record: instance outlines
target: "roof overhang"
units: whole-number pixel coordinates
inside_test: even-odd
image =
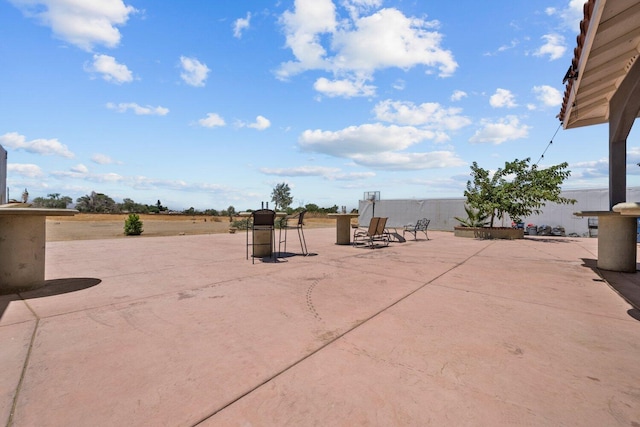
[[[572,64],[565,78],[568,80],[559,117],[565,129],[605,123],[609,122],[610,110],[610,101],[640,54],[640,0],[588,0],[584,6],[584,18],[580,24],[580,32],[578,36]]]

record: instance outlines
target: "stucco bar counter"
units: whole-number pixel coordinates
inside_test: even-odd
[[[0,295],[29,289],[43,284],[45,279],[46,216],[73,216],[79,211],[68,209],[48,209],[0,207]]]
[[[344,213],[346,214],[334,213],[336,214],[328,214],[328,217],[336,219],[336,244],[341,245],[349,245],[351,242],[351,219],[359,216],[359,214]]]
[[[574,215],[582,217],[598,217],[598,252],[597,267],[601,269],[620,272],[635,273],[637,266],[637,217],[640,217],[640,205],[633,203],[621,203],[614,206],[611,211],[587,211],[575,212]]]

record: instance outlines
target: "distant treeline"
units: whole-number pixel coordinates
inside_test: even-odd
[[[159,199],[155,205],[137,203],[128,198],[123,199],[122,203],[115,202],[112,198],[105,194],[101,193],[92,192],[90,194],[80,197],[76,200],[74,208],[80,212],[87,213],[134,213],[143,214],[167,212],[170,210],[163,205]],[[73,203],[73,199],[68,196],[62,196],[58,193],[47,194],[47,197],[40,197],[34,198],[31,202],[33,207],[62,209],[70,207]],[[222,210],[211,209],[199,210],[192,207],[181,212],[185,214],[194,215],[223,216],[231,216],[236,215],[238,211],[232,205],[226,209]],[[324,214],[329,213],[337,213],[339,209],[337,205],[327,208],[320,207],[315,204],[311,203],[303,206],[308,212]],[[289,207],[284,210],[288,213],[292,213],[295,211],[303,209],[302,207],[295,209]],[[249,211],[252,209],[245,209]]]

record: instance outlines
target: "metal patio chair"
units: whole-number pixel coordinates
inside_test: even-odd
[[[279,235],[278,255],[282,254],[280,249],[283,242],[285,254],[287,250],[287,234],[288,230],[297,230],[298,236],[300,242],[302,253],[304,256],[308,255],[308,251],[303,229],[304,223],[304,217],[307,211],[303,210],[295,214],[287,216],[282,220]],[[284,229],[284,241],[282,238],[282,232]]]
[[[416,224],[409,225],[405,225],[403,229],[403,238],[406,231],[414,235],[414,240],[417,240],[417,232],[424,232],[427,240],[430,240],[427,233],[427,229],[430,222],[430,220],[426,218],[417,221]]]

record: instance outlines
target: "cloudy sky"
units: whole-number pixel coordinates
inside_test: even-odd
[[[96,190],[120,201],[125,198],[152,205],[158,200],[171,209],[254,208],[268,200],[275,184],[286,181],[291,188],[295,207],[309,203],[355,207],[365,191],[379,191],[384,199],[462,197],[472,161],[492,170],[513,159],[529,157],[542,166],[568,161],[572,174],[564,188],[607,188],[607,125],[558,131],[563,77],[571,61],[582,14],[582,0],[513,1],[301,0],[180,0],[0,0],[0,143],[8,152],[8,184],[11,197],[18,198],[26,187],[33,198],[57,192],[75,199]],[[640,185],[640,146],[633,130],[628,143],[628,185]]]

